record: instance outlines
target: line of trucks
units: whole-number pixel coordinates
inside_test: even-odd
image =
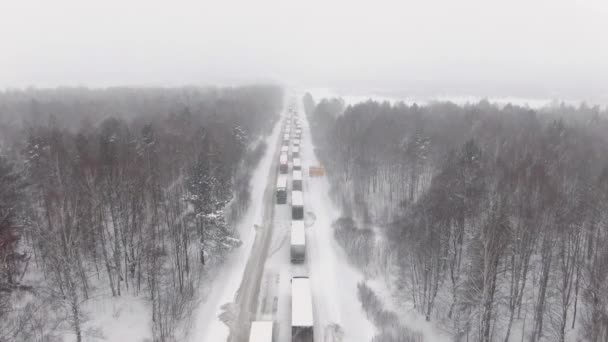
[[[290,241],[290,260],[292,264],[303,264],[306,260],[306,239],[304,219],[304,210],[302,180],[303,176],[300,155],[300,141],[302,137],[302,130],[294,104],[289,108],[289,115],[284,122],[278,173],[276,188],[276,205],[286,205],[288,197],[288,183],[289,161],[291,156],[292,175],[291,180],[291,216]],[[312,292],[309,278],[305,276],[293,276],[291,280],[291,328],[292,342],[313,342],[314,338],[313,323]],[[274,321],[254,321],[251,325],[249,342],[273,342]]]

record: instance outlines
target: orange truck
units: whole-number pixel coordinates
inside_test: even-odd
[[[310,166],[309,169],[309,176],[312,177],[322,177],[325,175],[325,171],[324,167],[320,166]]]

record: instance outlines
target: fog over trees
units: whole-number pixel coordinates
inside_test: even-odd
[[[511,105],[499,107],[486,101],[460,106],[447,102],[438,102],[423,106],[370,101],[347,107],[339,98],[315,100],[307,93],[303,99],[317,151],[324,165],[333,188],[334,199],[344,209],[344,217],[334,224],[334,235],[351,260],[370,277],[385,279],[396,302],[395,307],[412,305],[425,319],[443,328],[456,341],[608,341],[608,113],[598,107],[561,105],[537,110]],[[409,341],[419,340],[394,313],[384,312],[371,289],[361,282],[359,289],[365,309],[373,308],[373,317],[381,316],[379,341]]]
[[[301,105],[295,100],[286,101],[284,88],[272,85],[256,85],[228,88],[69,88],[15,90],[0,92],[0,341],[104,341],[108,326],[88,324],[99,318],[94,303],[136,299],[145,305],[150,334],[139,339],[164,342],[189,340],[188,332],[196,327],[196,310],[208,308],[209,287],[229,285],[215,280],[237,271],[227,260],[249,240],[253,255],[268,247],[258,265],[261,273],[280,267],[296,275],[312,265],[320,240],[311,232],[325,229],[331,239],[332,258],[332,270],[340,280],[348,265],[362,275],[353,282],[352,301],[374,329],[371,342],[433,341],[429,328],[452,341],[600,342],[608,340],[608,111],[597,106],[557,104],[537,109],[509,104],[432,102],[424,105],[370,101],[349,105],[339,98],[314,99],[308,92],[301,98],[304,115],[293,119],[303,179],[303,224],[306,228],[305,259],[296,267],[281,253],[289,249],[288,234],[293,215],[290,204],[277,206],[274,195],[280,145],[293,153],[284,113],[296,113]],[[284,326],[276,308],[290,297],[277,292],[283,272],[259,277],[259,284],[245,273],[234,277],[253,284],[248,303]],[[251,220],[252,240],[243,239],[235,228],[255,200],[264,221]],[[317,324],[336,342],[349,340],[348,323],[318,320]],[[210,319],[238,325],[239,302],[218,302],[222,309]],[[318,199],[331,199],[339,208],[334,218],[311,209]],[[319,297],[332,303],[334,294],[320,293],[311,293],[317,311]],[[330,193],[312,193],[312,184],[320,189],[320,180],[329,182]],[[258,197],[251,195],[253,179],[260,183]],[[258,312],[247,312],[248,317],[259,319]],[[249,326],[236,328],[245,336]],[[334,224],[315,225],[315,221],[330,221]],[[321,165],[312,165],[312,153]]]
[[[250,86],[234,88],[187,88],[165,89],[113,88],[102,90],[71,88],[48,90],[7,91],[0,94],[0,311],[0,341],[58,341],[66,330],[71,332],[77,341],[87,341],[99,334],[83,329],[88,317],[82,308],[92,298],[135,296],[144,299],[151,307],[152,335],[155,341],[175,341],[176,326],[189,316],[199,300],[197,288],[215,276],[213,265],[219,265],[227,252],[241,244],[232,225],[250,201],[248,184],[251,172],[266,147],[263,138],[270,133],[282,105],[282,90],[274,86]]]

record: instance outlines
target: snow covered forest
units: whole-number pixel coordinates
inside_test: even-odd
[[[282,88],[272,86],[247,86],[235,88],[114,88],[94,90],[83,88],[58,88],[54,90],[6,90],[0,94],[0,341],[80,341],[103,335],[87,322],[94,318],[92,304],[113,298],[138,299],[147,303],[141,313],[151,325],[151,341],[179,340],[177,327],[185,323],[199,300],[199,288],[219,271],[223,256],[241,243],[232,225],[249,203],[248,185],[251,172],[266,148],[264,138],[271,133],[283,104]]]
[[[577,107],[560,104],[537,110],[513,105],[497,106],[486,101],[460,106],[447,102],[432,103],[423,106],[371,101],[348,106],[339,98],[323,99],[317,103],[309,93],[303,99],[317,151],[327,171],[336,201],[344,209],[344,217],[334,223],[334,235],[349,257],[350,262],[362,269],[372,284],[379,279],[387,285],[397,316],[410,310],[450,335],[454,341],[608,341],[608,111],[584,105]],[[359,295],[365,308],[376,307],[372,318],[392,327],[381,341],[420,341],[420,335],[390,334],[397,329],[395,316],[384,312],[371,288],[361,282]]]

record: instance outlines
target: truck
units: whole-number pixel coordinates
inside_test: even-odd
[[[293,158],[293,166],[294,170],[301,170],[302,168],[302,163],[300,158]]]
[[[306,250],[305,227],[303,221],[298,220],[298,221],[291,221],[290,248],[291,262],[295,264],[296,263],[303,263],[305,260]]]
[[[299,159],[295,159],[294,160],[294,168],[292,176],[292,189],[302,191],[302,173],[301,169],[296,169],[295,164],[296,166],[296,160],[299,162]]]
[[[279,163],[280,163],[279,167],[281,175],[282,174],[287,174],[288,170],[288,158],[287,154],[283,153],[280,156],[280,158]]]
[[[310,281],[308,277],[293,277],[291,281],[292,324],[292,342],[314,342],[314,332],[313,328],[314,324],[312,296]]]
[[[303,220],[304,215],[303,200],[302,191],[296,191],[292,190],[292,220]]]
[[[281,175],[277,178],[276,193],[276,198],[277,204],[286,204],[287,200],[287,179],[286,175]]]
[[[325,175],[325,171],[324,167],[320,166],[310,166],[309,169],[309,176],[312,177],[322,177]]]
[[[253,321],[251,325],[249,337],[248,342],[273,342],[273,325],[274,325],[272,321]]]
[[[300,151],[298,150],[300,150],[299,146],[294,146],[292,149],[292,157],[295,158],[299,158],[300,156]]]

